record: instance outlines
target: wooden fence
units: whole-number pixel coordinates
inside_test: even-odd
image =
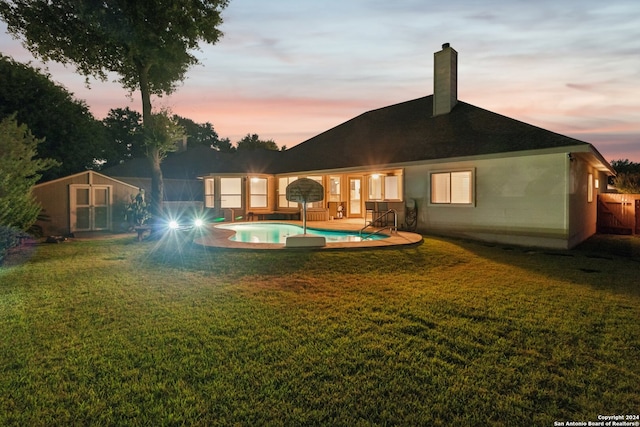
[[[597,231],[601,233],[620,234],[640,234],[640,194],[612,194],[607,193],[598,195],[598,206]]]

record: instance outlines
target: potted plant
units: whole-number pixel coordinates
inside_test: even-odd
[[[144,189],[140,189],[136,196],[131,195],[131,201],[126,205],[125,214],[125,219],[129,224],[131,229],[136,230],[138,241],[142,240],[144,233],[150,229],[148,222],[151,216],[146,202]]]

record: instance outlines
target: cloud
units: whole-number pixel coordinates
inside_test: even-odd
[[[276,2],[245,0],[231,2],[223,14],[225,36],[215,46],[203,45],[196,54],[203,64],[190,70],[185,81],[174,95],[156,101],[182,115],[201,122],[210,121],[222,137],[236,138],[251,132],[289,147],[368,110],[432,94],[433,54],[447,41],[459,52],[459,98],[474,105],[595,144],[604,154],[627,148],[634,161],[640,161],[636,135],[640,134],[640,86],[640,11],[635,0],[565,2],[554,0],[488,0],[484,2],[461,0],[438,2],[419,0],[386,1],[381,0],[337,1],[284,0]],[[139,108],[137,93],[131,102],[117,83],[93,82],[91,91],[84,88],[83,79],[73,75],[73,70],[51,65],[51,74],[79,97],[86,100],[97,117],[104,117],[108,109],[128,105]],[[16,41],[5,35],[0,38],[0,50],[24,62],[32,58]]]

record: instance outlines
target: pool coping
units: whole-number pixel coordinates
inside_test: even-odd
[[[423,241],[423,236],[416,233],[401,231],[390,233],[389,229],[382,231],[390,237],[383,239],[356,242],[328,242],[324,247],[304,248],[297,248],[285,247],[285,244],[236,242],[228,239],[236,232],[232,230],[222,229],[212,225],[208,227],[206,235],[194,239],[194,243],[203,246],[210,247],[234,249],[277,250],[302,250],[354,249],[377,248],[419,244]],[[363,221],[334,220],[332,221],[314,221],[306,223],[308,228],[337,231],[346,231],[359,232],[363,225]],[[257,221],[252,223],[270,223],[289,224],[302,226],[302,221],[295,221],[280,220],[276,221]],[[242,221],[235,224],[251,223]]]

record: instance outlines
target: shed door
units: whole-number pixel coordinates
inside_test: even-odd
[[[70,219],[71,231],[96,231],[109,229],[111,212],[110,208],[111,204],[111,195],[110,186],[98,185],[70,185]]]

